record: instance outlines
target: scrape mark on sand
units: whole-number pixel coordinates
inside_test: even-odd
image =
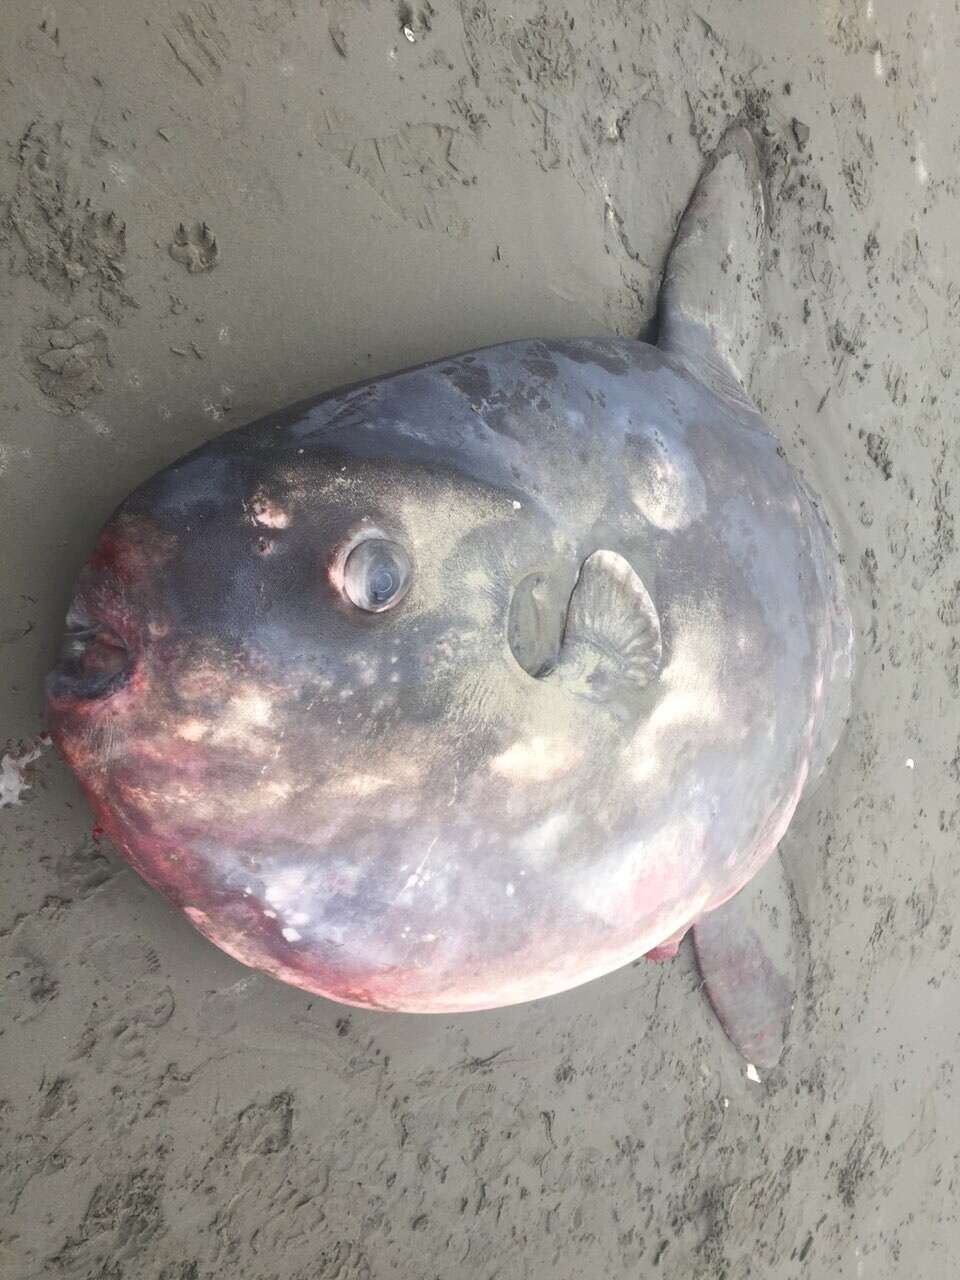
[[[472,184],[472,171],[463,154],[463,135],[451,127],[430,123],[409,125],[395,134],[355,141],[331,140],[327,145],[344,165],[368,184],[395,215],[422,230],[442,233],[463,239],[469,232],[469,223],[456,208],[456,187]]]
[[[213,3],[200,3],[189,9],[181,10],[175,17],[171,26],[163,32],[164,38],[177,61],[201,87],[210,79],[219,77],[229,49],[229,42],[219,23],[218,6]]]

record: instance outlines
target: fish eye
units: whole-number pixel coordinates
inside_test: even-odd
[[[406,595],[412,579],[412,566],[410,558],[404,548],[396,542],[380,538],[370,538],[355,546],[347,557],[344,566],[344,591],[350,601],[359,608],[368,612],[381,612],[396,606]]]

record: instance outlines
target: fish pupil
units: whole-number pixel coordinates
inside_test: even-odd
[[[392,595],[395,588],[393,574],[385,567],[380,567],[373,573],[370,588],[372,598],[379,603],[383,603]]]

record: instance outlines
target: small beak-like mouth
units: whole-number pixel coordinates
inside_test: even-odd
[[[58,664],[47,679],[47,694],[54,702],[90,702],[107,698],[120,690],[128,682],[134,667],[134,654],[130,644],[115,627],[91,614],[81,600],[74,600],[66,618],[66,630]]]

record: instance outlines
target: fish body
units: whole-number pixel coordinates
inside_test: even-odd
[[[786,829],[805,785],[821,771],[847,712],[852,636],[838,555],[819,507],[721,357],[700,362],[678,302],[660,346],[615,338],[515,342],[467,353],[320,396],[215,439],[147,481],[123,503],[102,532],[72,604],[63,659],[48,681],[50,729],[118,850],[211,940],[243,962],[343,1003],[435,1013],[498,1006],[560,992],[666,945],[728,900],[764,865]]]

